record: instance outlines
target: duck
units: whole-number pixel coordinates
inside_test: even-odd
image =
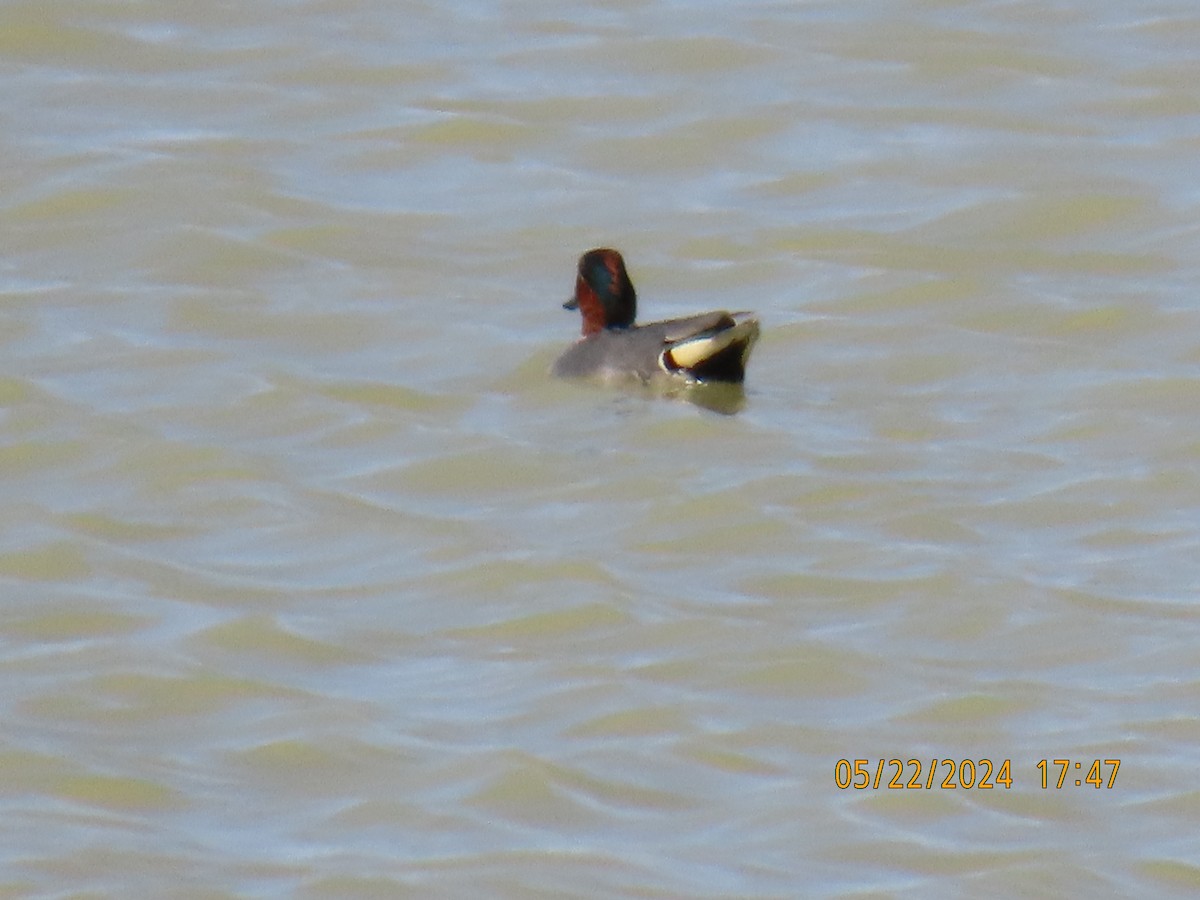
[[[558,357],[551,370],[554,375],[567,378],[597,378],[605,380],[635,378],[647,383],[665,378],[684,383],[719,382],[741,384],[745,377],[746,363],[760,332],[758,318],[750,312],[715,311],[643,324],[635,324],[637,296],[621,253],[613,248],[598,248],[586,251],[579,259],[574,294],[562,307],[582,313],[582,336]]]

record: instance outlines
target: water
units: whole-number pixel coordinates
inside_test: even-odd
[[[696,896],[1192,896],[1200,885],[1200,795],[1196,790],[1200,471],[1195,147],[1200,133],[1200,17],[1185,3],[563,4],[293,3],[186,7],[80,2],[0,6],[1,461],[0,644],[4,732],[0,748],[0,891],[7,896]],[[740,411],[725,416],[681,399],[548,380],[545,369],[579,326],[562,310],[579,252],[598,244],[623,249],[648,319],[719,307],[756,309],[764,323]],[[1011,787],[889,789],[890,759],[923,761],[1010,762]],[[884,773],[879,788],[839,789],[841,759]],[[1041,787],[1040,759],[1081,761],[1059,789]],[[1113,788],[1081,784],[1093,760],[1120,759]]]

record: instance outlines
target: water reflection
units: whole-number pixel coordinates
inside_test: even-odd
[[[663,391],[663,395],[668,398],[682,400],[704,409],[724,415],[733,415],[744,409],[746,400],[743,384],[723,382],[702,383],[698,382],[670,386]]]

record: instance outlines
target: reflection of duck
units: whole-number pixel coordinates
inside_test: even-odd
[[[636,294],[619,251],[604,248],[587,251],[579,261],[574,298],[563,306],[568,309],[579,309],[583,317],[582,337],[559,357],[552,369],[553,374],[566,377],[597,377],[610,378],[634,376],[646,382],[661,376],[692,382],[743,382],[746,362],[760,331],[758,321],[751,313],[718,311],[636,326]]]

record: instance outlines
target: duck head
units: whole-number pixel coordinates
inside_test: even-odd
[[[582,333],[585,337],[609,329],[627,328],[633,324],[636,314],[636,293],[626,270],[622,255],[614,249],[599,248],[585,252],[579,261],[574,297],[563,306],[567,309],[578,309],[583,317]]]

